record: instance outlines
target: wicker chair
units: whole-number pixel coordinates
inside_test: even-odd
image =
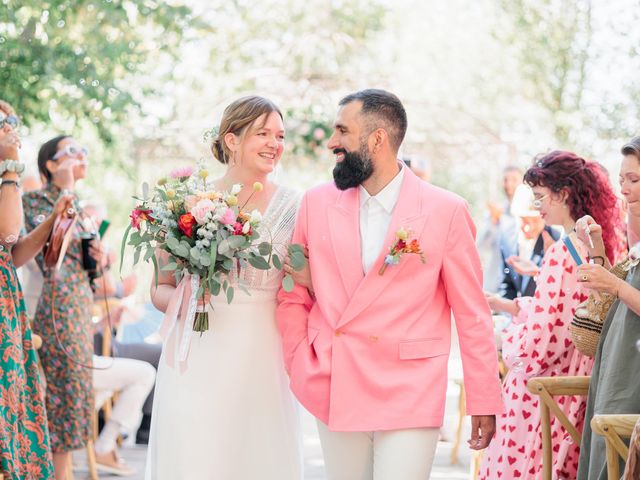
[[[527,387],[530,392],[540,397],[540,401],[543,450],[543,480],[552,480],[552,462],[551,414],[552,412],[578,446],[581,442],[581,434],[569,420],[554,400],[553,396],[570,395],[588,395],[590,377],[559,377],[541,377],[531,378],[528,382]]]

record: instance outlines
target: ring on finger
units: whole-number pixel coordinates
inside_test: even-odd
[[[589,279],[588,275],[584,274],[581,278],[583,279],[581,280],[585,282],[588,281],[588,277]]]

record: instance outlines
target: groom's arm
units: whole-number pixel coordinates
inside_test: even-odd
[[[498,373],[497,349],[494,337],[491,313],[482,289],[482,272],[479,258],[475,244],[475,227],[469,213],[465,202],[461,200],[455,208],[448,233],[446,253],[443,262],[442,276],[448,300],[454,315],[459,339],[464,375],[465,393],[467,397],[467,414],[472,415],[491,415],[503,413],[504,408],[501,396],[501,386]]]
[[[287,292],[281,289],[278,295],[278,304],[276,315],[279,328],[281,334],[285,368],[289,372],[295,351],[300,344],[307,336],[307,321],[309,312],[314,302],[309,293],[308,289],[296,284],[292,292]],[[302,200],[293,232],[292,243],[308,247],[307,236],[308,230],[307,195],[305,195]]]

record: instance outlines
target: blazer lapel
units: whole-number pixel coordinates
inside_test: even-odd
[[[338,323],[338,327],[343,325],[353,318],[358,314],[375,299],[403,268],[409,259],[410,254],[405,254],[398,265],[389,265],[383,275],[379,275],[379,271],[390,248],[396,241],[396,233],[401,227],[410,232],[410,238],[419,239],[424,229],[429,214],[423,213],[421,189],[421,181],[408,168],[405,172],[401,192],[392,216],[382,249],[375,262],[359,284],[353,295],[351,300]],[[359,254],[358,259],[361,263]]]
[[[359,188],[352,188],[341,193],[336,203],[329,207],[327,213],[331,240],[339,272],[348,296],[352,296],[364,277],[364,271],[362,266],[359,224]]]

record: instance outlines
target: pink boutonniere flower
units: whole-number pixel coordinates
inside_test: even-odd
[[[422,263],[426,262],[423,252],[417,240],[418,239],[409,239],[409,232],[403,228],[401,228],[396,233],[396,242],[390,247],[388,256],[387,254],[384,261],[379,271],[379,275],[383,275],[389,265],[397,265],[405,253],[421,255],[420,256]]]

